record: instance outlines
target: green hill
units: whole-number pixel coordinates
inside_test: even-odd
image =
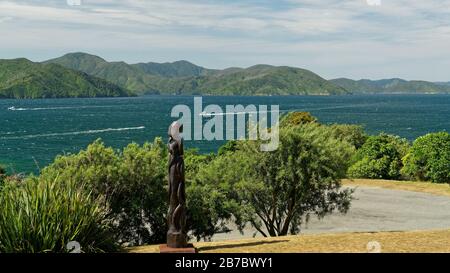
[[[94,76],[99,77],[140,94],[156,93],[165,94],[193,94],[216,95],[315,95],[348,94],[346,90],[329,82],[317,75],[307,70],[290,67],[278,67],[266,65],[258,65],[246,69],[238,68],[231,68],[223,70],[214,70],[201,67],[185,61],[180,61],[172,63],[142,63],[130,65],[123,62],[108,62],[99,57],[83,53],[72,53],[46,62],[51,63],[56,63],[72,69],[79,70]]]
[[[58,58],[46,61],[45,63],[52,63],[61,65],[65,67],[83,72],[93,76],[98,77],[120,86],[134,92],[142,94],[147,93],[157,93],[158,91],[155,87],[155,82],[160,80],[160,76],[150,75],[139,68],[122,62],[108,62],[101,58],[100,57],[84,53],[70,53]]]
[[[178,93],[193,93],[213,95],[333,95],[350,94],[346,90],[331,83],[310,71],[298,68],[288,67],[278,67],[266,65],[257,65],[246,69],[230,69],[218,72],[208,76],[201,76],[192,78],[184,82],[183,86],[178,89]]]
[[[0,60],[0,98],[52,98],[75,97],[110,97],[129,96],[133,94],[124,89],[102,79],[94,77],[82,72],[66,68],[56,64],[44,64],[32,62],[22,58],[23,59],[5,60]]]
[[[401,79],[396,78],[392,79],[387,79],[374,81],[365,79],[356,81],[354,80],[344,78],[340,78],[329,81],[346,89],[355,94],[361,93],[366,94],[384,94],[388,93],[392,94],[413,93],[427,94],[450,93],[450,85],[436,83],[423,81],[408,81]]]
[[[132,66],[140,69],[148,74],[157,75],[163,77],[180,77],[203,76],[213,74],[218,72],[217,70],[207,69],[203,67],[193,64],[187,61],[181,60],[183,61],[178,61],[171,63],[157,63],[153,62],[145,63],[139,63]]]

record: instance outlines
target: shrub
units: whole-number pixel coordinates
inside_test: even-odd
[[[430,180],[436,183],[450,183],[450,134],[446,132],[440,132],[438,133],[430,133],[415,140],[408,154],[403,159],[404,166],[402,170],[402,173],[412,178],[420,180]]]
[[[399,137],[385,134],[379,134],[381,135],[369,137],[362,147],[357,152],[352,160],[353,164],[348,170],[348,176],[354,178],[390,179],[399,179],[401,175],[400,171],[402,167],[402,158],[406,153],[409,147],[408,141]]]
[[[29,178],[23,184],[7,183],[0,195],[0,253],[18,253],[67,252],[66,244],[71,241],[76,241],[80,243],[83,252],[100,252],[117,250],[117,246],[112,239],[110,231],[110,223],[106,216],[107,212],[101,204],[99,199],[94,198],[81,187],[83,186],[73,182],[58,179],[48,180]]]
[[[57,177],[64,179],[70,179],[79,184],[83,184],[87,190],[92,192],[95,197],[103,197],[105,201],[105,206],[110,208],[110,215],[114,220],[115,233],[119,242],[133,244],[142,244],[159,243],[164,241],[166,232],[167,192],[165,187],[167,183],[167,149],[160,139],[155,139],[154,143],[147,143],[142,146],[132,143],[121,151],[116,151],[107,147],[98,139],[85,150],[81,151],[76,155],[58,156],[53,164],[43,170],[41,176],[51,180]]]
[[[168,207],[167,176],[167,169],[168,155],[166,147],[158,137],[152,144],[147,143],[142,146],[132,143],[121,151],[116,151],[107,147],[99,140],[88,146],[88,148],[76,155],[59,156],[53,164],[43,170],[41,176],[51,179],[55,177],[71,178],[78,183],[85,183],[87,190],[92,190],[94,195],[105,198],[105,206],[110,207],[110,214],[114,221],[116,238],[119,242],[135,245],[161,243],[166,240],[167,226],[166,216]],[[203,238],[208,239],[221,228],[214,228],[212,223],[219,221],[228,215],[221,212],[226,210],[226,199],[209,185],[199,185],[191,181],[202,166],[212,160],[213,155],[203,155],[194,150],[186,150],[185,157],[187,188],[187,223],[192,235],[199,239]]]
[[[358,125],[340,124],[332,124],[334,125],[330,125],[330,127],[333,133],[331,134],[336,138],[345,141],[349,142],[351,144],[357,149],[358,149],[363,146],[366,141],[368,137],[368,135],[364,132],[364,128],[363,127]]]
[[[281,118],[280,123],[280,127],[295,126],[303,124],[312,123],[318,122],[317,121],[317,119],[308,112],[289,112]]]
[[[218,155],[220,156],[225,154],[226,153],[231,152],[235,152],[238,148],[238,144],[239,140],[230,140],[228,141],[218,149]]]
[[[0,165],[0,192],[1,190],[3,185],[6,178],[6,172],[2,165]]]

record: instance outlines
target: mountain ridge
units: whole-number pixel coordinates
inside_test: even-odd
[[[223,95],[333,95],[350,94],[344,88],[334,85],[311,71],[299,68],[283,66],[257,65],[246,68],[210,69],[199,66],[184,60],[170,63],[158,63],[152,62],[132,64],[113,62],[106,62],[101,58],[94,55],[78,53],[70,53],[61,57],[45,61],[49,63],[55,63],[102,78],[139,94],[148,94]]]
[[[121,61],[110,62],[99,56],[82,52],[75,52],[42,62],[32,62],[24,58],[9,60],[0,60],[0,97],[27,97],[120,96],[155,94],[182,95],[333,95],[360,94],[405,94],[409,93],[424,94],[450,93],[450,82],[409,81],[398,78],[375,80],[366,79],[356,80],[341,78],[327,80],[312,71],[300,68],[288,66],[275,66],[264,64],[258,64],[246,68],[234,67],[222,69],[211,69],[199,66],[186,60],[160,63],[154,62],[142,62],[131,64]],[[4,75],[8,71],[7,62],[18,62],[13,67],[14,73],[9,73],[9,78]],[[22,68],[14,67],[18,63],[22,63]],[[75,90],[86,87],[87,91]],[[57,89],[67,88],[68,92]]]

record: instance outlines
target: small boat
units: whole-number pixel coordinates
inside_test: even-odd
[[[201,116],[210,117],[213,115],[210,113],[208,113],[204,111],[199,114]]]
[[[13,111],[17,109],[13,106],[11,107],[10,107],[7,109]]]

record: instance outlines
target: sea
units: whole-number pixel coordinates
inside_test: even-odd
[[[155,137],[162,137],[166,142],[168,126],[178,118],[170,116],[175,105],[187,105],[193,112],[194,104],[194,96],[145,96],[129,98],[88,98],[72,99],[0,100],[0,163],[11,173],[39,173],[39,170],[51,163],[57,155],[76,153],[100,137],[107,145],[119,149],[132,142],[142,144],[148,141],[153,141]],[[326,124],[341,123],[362,125],[368,134],[377,134],[382,132],[398,135],[411,141],[426,133],[450,130],[450,95],[352,95],[348,96],[256,96],[206,96],[202,97],[203,107],[213,104],[218,105],[224,109],[226,105],[267,105],[270,112],[272,105],[278,105],[281,113],[292,111],[306,111],[318,118],[319,122]],[[190,140],[184,144],[189,148],[196,148],[203,153],[215,152],[225,141]]]

